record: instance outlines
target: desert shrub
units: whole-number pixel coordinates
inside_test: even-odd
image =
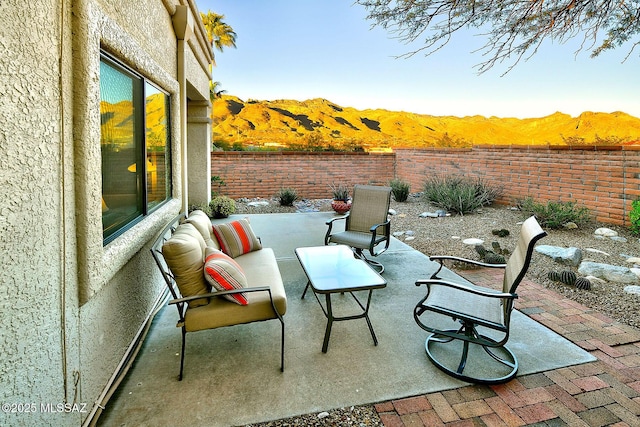
[[[297,191],[292,188],[281,188],[279,192],[276,197],[278,199],[281,206],[292,206],[294,202],[298,199]]]
[[[393,196],[395,201],[400,202],[405,202],[410,194],[410,184],[401,180],[397,178],[390,181],[390,188],[391,186]]]
[[[194,211],[199,210],[203,211],[207,216],[211,217],[211,209],[209,205],[205,201],[204,203],[200,203],[192,204],[188,206],[188,211],[189,213]]]
[[[518,208],[528,216],[534,215],[541,226],[554,229],[563,227],[567,223],[572,222],[578,225],[583,224],[589,221],[589,209],[583,206],[578,206],[575,202],[569,201],[565,202],[561,201],[548,201],[546,204],[537,202],[531,197],[527,197],[517,202]]]
[[[217,218],[222,218],[227,217],[235,212],[236,208],[234,200],[226,196],[219,196],[221,195],[212,198],[209,204],[210,210],[210,216]]]
[[[633,234],[640,235],[640,197],[632,202],[631,208],[632,208],[629,214],[630,223],[630,227]]]
[[[424,186],[424,197],[432,204],[443,209],[461,214],[471,213],[482,207],[492,204],[502,193],[503,189],[502,187],[490,185],[480,178],[473,178],[452,175],[448,176],[440,177],[435,176],[428,179]]]

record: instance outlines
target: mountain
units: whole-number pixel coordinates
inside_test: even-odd
[[[606,113],[585,112],[576,118],[559,112],[545,117],[524,119],[475,116],[460,117],[450,116],[435,116],[378,109],[359,110],[349,107],[342,107],[325,99],[260,101],[252,100],[244,101],[234,96],[224,95],[214,102],[212,111],[214,143],[219,146],[230,146],[237,143],[243,146],[265,147],[324,148],[382,150],[394,147],[421,147],[490,145],[517,145],[614,144],[624,143],[640,139],[640,119],[622,112]]]

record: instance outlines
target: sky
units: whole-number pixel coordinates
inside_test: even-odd
[[[429,56],[419,53],[408,59],[396,58],[422,44],[407,45],[380,27],[371,28],[372,21],[366,20],[366,9],[350,0],[195,0],[199,10],[205,13],[209,10],[221,14],[237,34],[237,49],[225,48],[223,52],[214,51],[216,63],[212,79],[220,83],[220,89],[245,101],[290,99],[302,101],[315,98],[324,98],[341,106],[362,109],[383,109],[441,116],[543,117],[559,111],[576,117],[584,111],[607,112],[622,111],[640,118],[640,58],[637,50],[624,63],[629,47],[621,47],[592,59],[588,50],[575,54],[581,39],[562,44],[546,42],[530,60],[520,62],[512,71],[502,76],[512,62],[500,64],[480,75],[474,66],[483,61],[483,55],[472,52],[483,46],[485,41],[475,29],[456,34],[446,47]]]

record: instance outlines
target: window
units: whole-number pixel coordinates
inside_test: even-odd
[[[104,244],[108,243],[171,197],[171,170],[170,147],[169,96],[151,83],[103,53],[100,64],[100,95],[102,174],[102,215]]]

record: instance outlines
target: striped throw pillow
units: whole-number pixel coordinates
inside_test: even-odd
[[[222,251],[231,257],[235,258],[243,254],[257,250],[262,249],[261,243],[255,235],[251,227],[248,219],[245,218],[227,223],[213,225],[213,231]]]
[[[207,248],[204,269],[204,275],[207,282],[215,289],[219,291],[241,289],[247,287],[247,280],[245,275],[240,266],[230,257],[217,249]],[[241,305],[248,305],[248,300],[245,292],[223,296],[228,300]]]

